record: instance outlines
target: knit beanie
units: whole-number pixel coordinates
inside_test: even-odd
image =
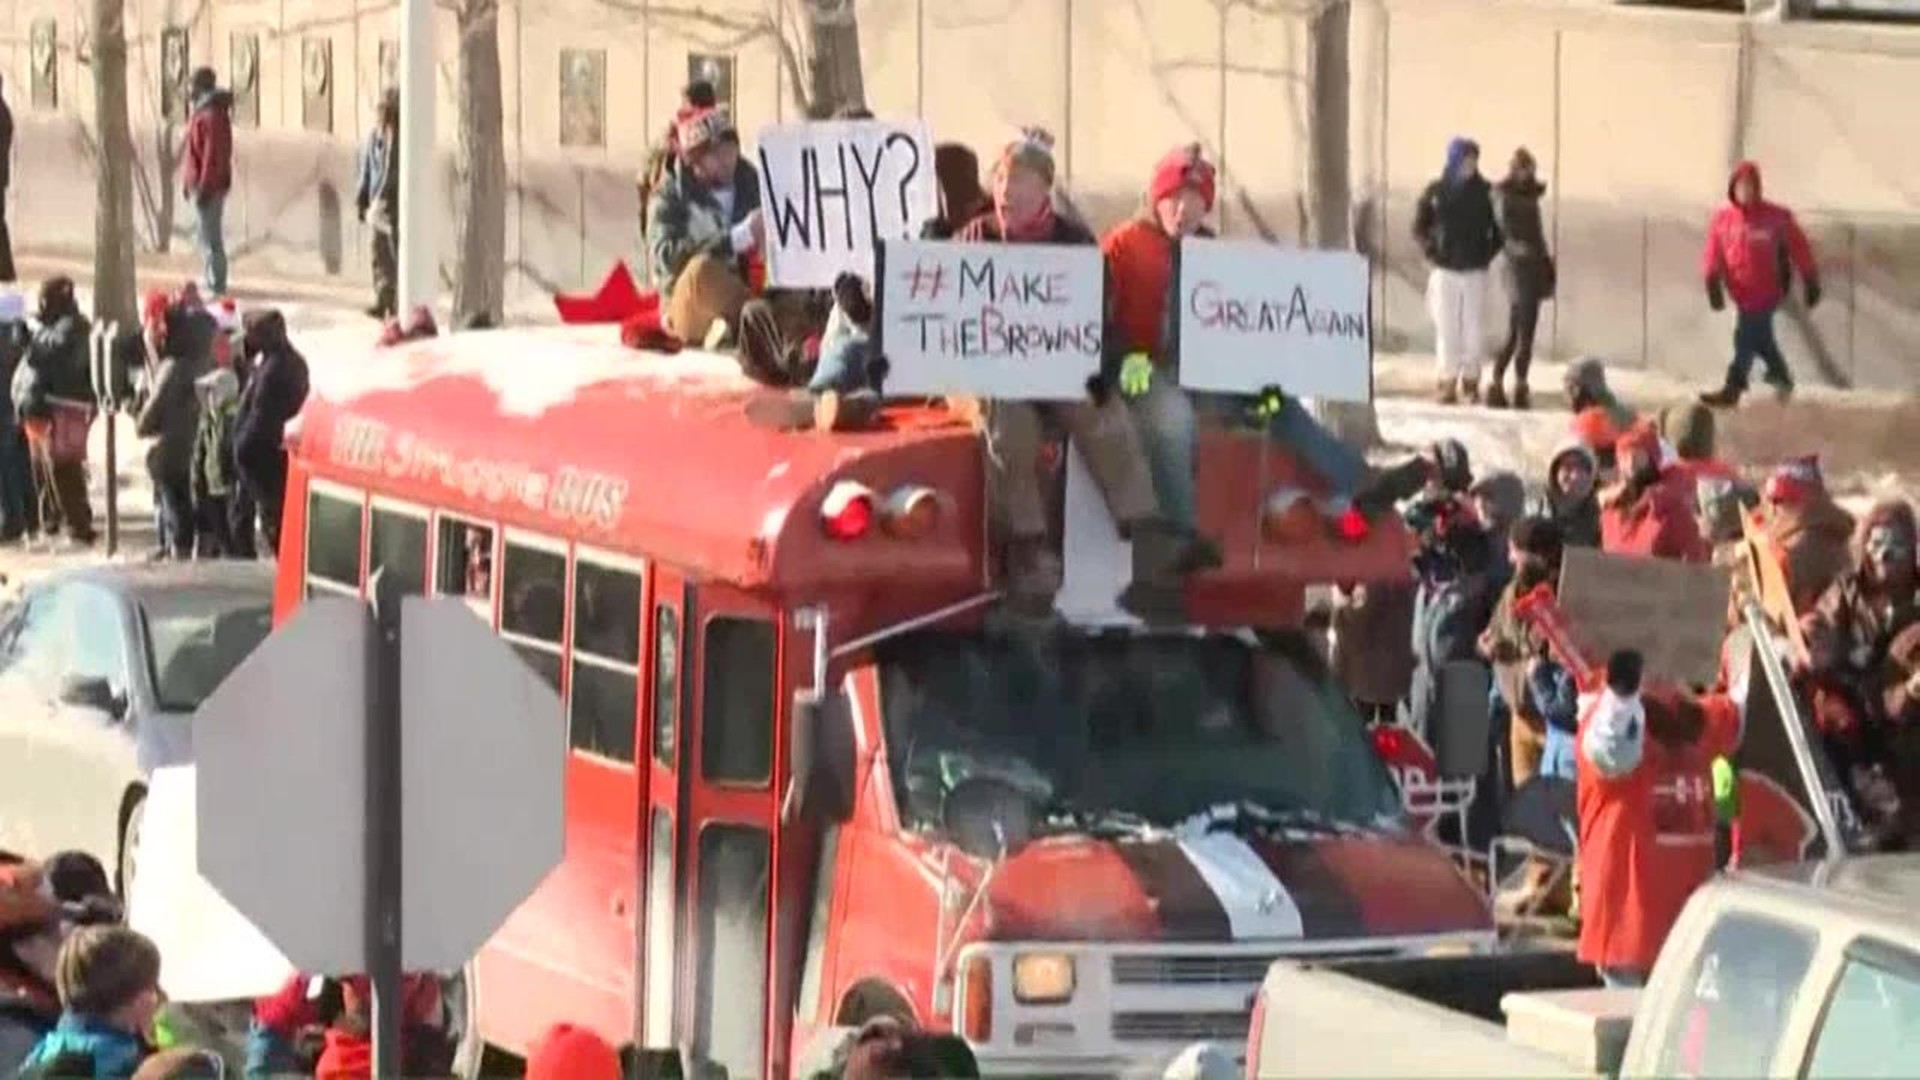
[[[159,987],[161,957],[155,944],[144,935],[125,927],[114,925],[95,925],[76,929],[62,945],[56,962],[55,985],[64,1008],[84,1016],[104,1017],[132,1003],[142,992]]]
[[[1801,505],[1825,493],[1825,483],[1817,454],[1808,454],[1783,463],[1767,478],[1763,494],[1768,502],[1792,506]]]
[[[1056,175],[1054,152],[1055,141],[1051,133],[1040,127],[1027,127],[1022,129],[1017,137],[1005,146],[999,160],[999,168],[1004,169],[1016,166],[1029,170],[1042,178],[1049,187],[1054,186]]]
[[[1149,204],[1156,204],[1161,200],[1172,196],[1183,189],[1190,188],[1199,194],[1208,213],[1213,209],[1216,197],[1216,171],[1213,165],[1205,160],[1201,145],[1194,143],[1173,150],[1163,157],[1155,167],[1148,189]]]
[[[614,1049],[602,1038],[588,1029],[563,1023],[550,1028],[535,1046],[527,1062],[525,1073],[526,1080],[621,1080],[621,1066]]]
[[[683,153],[690,153],[729,137],[738,137],[726,107],[696,107],[684,111],[684,118],[678,121],[676,134],[679,150]]]

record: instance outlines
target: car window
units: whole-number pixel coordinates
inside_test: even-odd
[[[1762,916],[1736,912],[1724,915],[1711,929],[1683,985],[1677,1008],[1673,1010],[1660,1043],[1660,1061],[1654,1074],[1664,1076],[1748,1078],[1769,1075],[1779,1038],[1804,981],[1816,946],[1816,936],[1806,929]]]
[[[156,697],[161,708],[185,713],[198,707],[271,631],[271,598],[265,591],[227,588],[175,589],[143,598],[142,612],[147,628]]]
[[[127,692],[127,672],[126,625],[122,604],[113,594],[91,585],[69,586],[71,640],[68,647],[69,664],[64,676],[91,679],[104,679],[118,694]]]
[[[1813,1080],[1824,1078],[1894,1078],[1914,1075],[1913,1048],[1920,1047],[1920,957],[1888,947],[1873,946],[1849,956],[1825,1009],[1805,1076]]]

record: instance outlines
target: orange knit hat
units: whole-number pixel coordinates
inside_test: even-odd
[[[621,1080],[621,1068],[617,1055],[611,1046],[592,1030],[563,1023],[554,1026],[539,1040],[528,1060],[525,1074],[526,1080]]]

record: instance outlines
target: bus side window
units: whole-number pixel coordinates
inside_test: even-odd
[[[773,723],[775,707],[776,646],[775,627],[768,621],[731,617],[716,617],[706,624],[703,658],[703,698],[701,723],[701,773],[708,781],[764,787],[771,780]]]
[[[382,571],[401,594],[422,594],[426,591],[427,525],[424,517],[376,505],[371,511],[369,533],[368,581],[372,580],[375,573]]]
[[[575,749],[627,764],[634,763],[638,699],[638,673],[642,578],[637,572],[598,565],[586,559],[575,560],[573,641],[570,706],[570,745]]]
[[[667,603],[657,603],[654,665],[653,756],[662,766],[671,769],[675,766],[676,739],[678,714],[679,638],[679,624],[677,610]]]
[[[516,544],[508,540],[503,557],[501,636],[512,645],[526,663],[559,692],[562,686],[562,648],[566,595],[566,556],[557,552]]]
[[[357,596],[359,591],[362,508],[358,498],[321,489],[317,486],[309,489],[306,520],[305,566],[307,597],[319,592]]]
[[[435,591],[440,595],[473,599],[491,605],[493,573],[493,532],[491,528],[444,517],[438,522]]]

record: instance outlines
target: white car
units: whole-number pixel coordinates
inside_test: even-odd
[[[196,708],[271,630],[272,570],[266,563],[208,562],[143,566],[99,566],[52,576],[28,587],[17,602],[0,611],[0,849],[38,856],[67,849],[89,852],[113,869],[124,897],[133,877],[131,838],[137,836],[148,776],[154,768],[191,761],[191,719]]]

